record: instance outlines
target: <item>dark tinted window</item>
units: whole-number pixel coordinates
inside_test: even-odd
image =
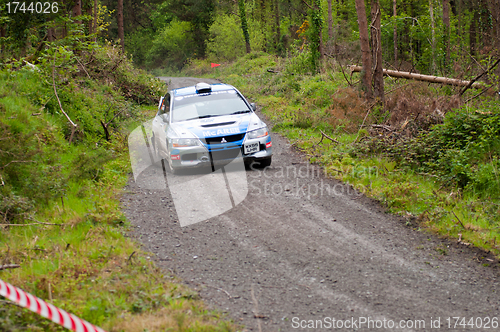
[[[224,91],[218,91],[210,93],[189,95],[185,96],[178,96],[174,98],[173,105],[173,122],[195,119],[201,117],[215,116],[228,115],[237,112],[241,112],[250,111],[250,110],[244,100],[239,96],[235,90],[228,90]]]

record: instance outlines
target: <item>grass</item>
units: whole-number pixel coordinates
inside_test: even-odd
[[[387,111],[375,106],[368,113],[369,106],[359,97],[359,92],[349,86],[334,61],[323,63],[323,68],[318,75],[295,74],[293,70],[301,58],[288,60],[264,54],[250,54],[233,63],[212,69],[209,64],[202,61],[193,62],[183,74],[217,78],[234,85],[248,97],[262,106],[262,111],[273,125],[273,129],[286,137],[309,157],[310,161],[321,165],[328,176],[336,178],[353,185],[368,196],[377,199],[393,213],[406,217],[409,225],[417,224],[416,228],[431,231],[444,237],[459,240],[465,245],[473,245],[500,256],[500,198],[490,192],[500,184],[498,178],[487,174],[497,174],[494,162],[482,164],[468,158],[465,170],[485,169],[487,181],[481,179],[481,173],[474,173],[482,185],[474,188],[459,186],[454,180],[454,175],[437,173],[408,165],[381,151],[366,153],[363,141],[371,142],[375,134],[359,128],[361,124],[384,123],[399,127],[406,120],[421,115],[417,126],[427,132],[432,132],[435,107],[452,114],[459,104],[451,91],[410,82],[407,87],[399,88],[402,84],[386,79],[386,91],[396,91],[387,102]],[[476,105],[468,105],[456,112],[464,112],[475,106],[481,114],[494,112],[494,108],[488,106],[488,101],[481,101]],[[487,119],[483,122],[490,136],[484,142],[491,142],[492,119]],[[338,144],[324,139],[320,145],[321,130],[337,140]],[[498,146],[488,155],[498,155]],[[443,168],[447,160],[443,159],[438,166]],[[455,125],[450,125],[452,132]]]
[[[219,313],[207,310],[195,292],[184,286],[174,276],[166,275],[156,267],[151,258],[152,254],[145,252],[128,235],[128,223],[121,210],[119,199],[128,180],[130,168],[126,136],[127,130],[139,124],[154,106],[138,106],[116,97],[116,93],[97,86],[89,92],[93,84],[77,85],[72,82],[58,89],[69,115],[75,117],[82,130],[71,145],[67,140],[67,124],[57,105],[49,97],[49,89],[36,73],[23,70],[12,72],[0,71],[0,174],[2,181],[0,188],[0,264],[18,264],[21,268],[0,270],[0,278],[24,290],[109,331],[233,331],[238,328]],[[0,306],[0,324],[2,331],[64,331],[61,327],[27,310],[1,301]],[[117,118],[111,129],[111,142],[106,141],[96,125],[102,116],[110,115],[102,112],[102,104],[127,109],[129,114]],[[24,162],[8,163],[13,160]]]

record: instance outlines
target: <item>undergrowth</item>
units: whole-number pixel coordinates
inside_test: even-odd
[[[314,162],[323,166],[327,175],[351,184],[366,194],[379,200],[393,212],[418,221],[418,228],[431,230],[443,236],[456,239],[464,245],[473,245],[500,255],[500,182],[500,115],[497,102],[489,96],[473,99],[473,92],[469,91],[460,99],[452,88],[386,79],[386,102],[384,107],[369,104],[362,99],[353,79],[332,60],[325,60],[318,75],[301,74],[294,70],[300,58],[289,60],[260,53],[255,53],[212,69],[209,63],[198,60],[191,63],[184,74],[212,77],[234,85],[261,106],[263,112],[273,124],[274,130],[286,136]],[[333,140],[323,137],[321,131]],[[468,98],[474,101],[464,102]]]
[[[12,61],[4,65],[0,72],[0,265],[19,265],[19,268],[0,269],[0,278],[22,289],[109,331],[229,331],[235,328],[216,312],[208,311],[195,293],[155,267],[147,253],[127,237],[127,222],[120,209],[119,198],[130,171],[127,141],[127,133],[152,113],[150,104],[166,89],[160,82],[131,66],[130,62],[111,45],[76,52],[62,46],[52,48],[32,66],[22,61]],[[0,331],[64,331],[61,327],[29,311],[2,300],[0,304]],[[63,112],[77,125],[75,131]]]

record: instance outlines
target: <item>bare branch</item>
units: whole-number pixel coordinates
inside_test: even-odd
[[[90,80],[91,78],[91,77],[87,71],[85,67],[80,61],[78,58],[79,57],[75,57],[77,61],[81,66],[84,71],[87,75]]]
[[[321,130],[320,131],[322,135],[322,137],[324,137],[331,141],[335,143],[340,144],[340,142],[333,138],[329,136]]]
[[[25,163],[34,162],[36,161],[29,160],[27,161],[13,160],[1,167],[0,168],[1,169],[2,169],[8,166],[13,163]]]
[[[58,226],[62,226],[65,224],[51,223],[41,222],[31,217],[27,217],[27,219],[34,221],[34,223],[26,224],[12,224],[8,223],[0,224],[0,226],[25,226],[42,225],[51,225]]]
[[[64,110],[63,110],[61,102],[58,96],[55,81],[55,53],[54,55],[53,65],[52,76],[53,82],[53,87],[56,98],[57,98],[60,109],[72,126],[72,132],[69,142],[70,144],[77,126],[70,118]]]
[[[309,9],[313,10],[315,9],[304,0],[302,0],[304,4],[306,4],[308,8],[309,6]]]
[[[462,96],[464,92],[468,90],[474,83],[475,82],[484,75],[496,67],[497,64],[500,63],[500,57],[491,67],[484,71],[479,75],[470,81],[468,85],[466,86],[460,91],[459,96]]]
[[[20,268],[20,265],[16,264],[8,264],[4,265],[0,265],[0,270],[12,269],[19,268]]]

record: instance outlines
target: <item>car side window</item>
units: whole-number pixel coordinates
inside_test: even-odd
[[[158,113],[158,115],[162,117],[165,120],[167,120],[170,109],[170,94],[167,93],[163,100],[162,105]]]

